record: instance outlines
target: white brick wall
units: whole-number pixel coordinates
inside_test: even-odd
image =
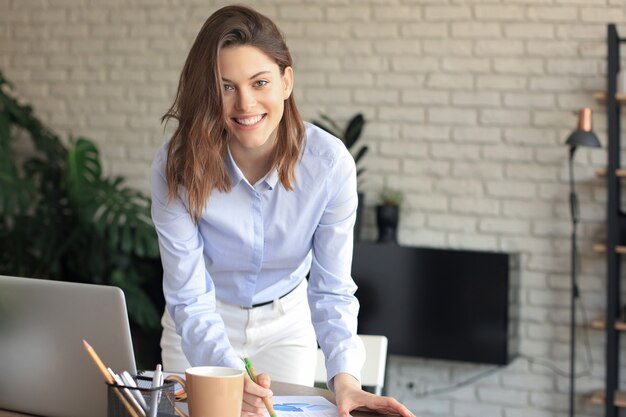
[[[375,238],[373,208],[382,185],[401,187],[405,194],[399,237],[401,244],[519,252],[521,268],[519,292],[521,325],[519,330],[521,354],[545,360],[567,371],[569,303],[569,233],[565,136],[576,126],[575,110],[584,106],[593,107],[595,128],[602,142],[606,143],[605,110],[590,97],[593,90],[605,88],[607,22],[616,22],[626,37],[626,10],[624,0],[255,0],[248,2],[275,19],[286,35],[295,58],[296,96],[307,121],[326,111],[344,120],[360,111],[369,119],[363,139],[372,148],[363,163],[367,169],[363,189],[366,193],[365,237]],[[101,148],[107,172],[128,177],[129,184],[146,190],[150,160],[164,133],[158,121],[170,105],[187,51],[206,16],[227,1],[207,0],[0,0],[0,66],[20,94],[55,131],[94,138]],[[557,417],[567,411],[568,379],[521,358],[478,381],[451,392],[423,397],[423,392],[451,385],[490,368],[485,366],[394,357],[388,362],[388,392],[402,400],[419,416]],[[606,150],[579,151],[575,169],[579,184],[582,222],[580,229],[582,299],[591,318],[604,313],[605,259],[591,251],[592,242],[603,239],[606,194],[603,180],[593,178],[593,169],[605,165]],[[592,376],[577,379],[579,416],[602,416],[602,407],[590,405],[586,395],[603,384],[604,334],[589,329],[594,366]]]

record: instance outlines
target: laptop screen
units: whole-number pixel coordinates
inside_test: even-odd
[[[104,378],[85,351],[82,340],[86,340],[94,349],[106,365],[117,372],[125,370],[136,375],[136,368],[125,300],[123,292],[116,287],[5,276],[0,276],[0,376],[0,409],[50,416],[77,417],[107,415],[106,386]]]

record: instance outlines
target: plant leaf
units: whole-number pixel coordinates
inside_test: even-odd
[[[362,132],[365,123],[365,119],[361,113],[357,113],[349,122],[345,130],[344,135],[346,146],[350,149],[356,142],[359,138]]]
[[[140,282],[134,274],[125,274],[119,270],[115,270],[111,277],[111,284],[120,287],[124,292],[130,320],[142,327],[150,329],[157,329],[160,325],[160,317],[153,303],[142,288],[139,286]]]
[[[8,174],[4,172],[0,172],[0,207],[3,211],[2,215],[6,216],[7,220],[13,218],[19,213],[27,211],[36,198],[36,189],[34,185],[28,181],[17,176]]]
[[[93,184],[100,180],[102,171],[99,158],[99,152],[94,143],[87,139],[79,138],[75,143],[73,147],[69,149],[67,157],[67,165],[69,186],[72,193],[80,193],[87,184]],[[79,197],[78,195],[74,194],[74,197]]]
[[[320,118],[330,125],[332,130],[336,132],[340,132],[341,130],[340,126],[329,116],[325,114],[321,113],[320,116]]]
[[[354,157],[355,163],[358,163],[361,159],[368,151],[369,150],[368,146],[364,145],[365,146],[361,147]]]

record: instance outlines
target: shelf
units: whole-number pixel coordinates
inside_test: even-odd
[[[614,398],[614,405],[618,407],[626,407],[626,392],[616,391]],[[602,405],[605,403],[605,391],[598,391],[593,393],[591,397],[591,401],[593,404]]]
[[[620,279],[619,264],[625,259],[615,254],[626,254],[626,239],[622,238],[626,230],[626,217],[619,197],[621,189],[624,185],[621,180],[614,180],[626,176],[626,170],[620,168],[619,157],[624,142],[621,138],[620,119],[623,115],[622,104],[626,104],[626,92],[615,92],[617,75],[620,71],[620,40],[615,24],[607,24],[607,44],[608,48],[607,59],[607,91],[593,93],[594,99],[605,106],[607,121],[607,164],[604,169],[596,170],[597,176],[606,178],[607,198],[607,213],[606,226],[610,236],[601,243],[593,245],[593,251],[604,252],[608,262],[606,273],[606,310],[609,314],[605,319],[595,320],[588,324],[591,328],[602,329],[606,336],[605,377],[603,390],[593,393],[590,400],[595,404],[603,405],[605,417],[619,417],[621,408],[626,408],[626,391],[619,390],[620,386],[619,371],[621,362],[619,344],[620,334],[626,331],[626,321],[622,316],[618,321],[616,312],[621,310],[622,302],[622,294],[619,290]],[[613,398],[611,402],[607,402],[607,393]],[[607,325],[608,320],[612,325]]]
[[[607,249],[605,244],[601,244],[599,243],[593,245],[593,251],[599,253],[606,253]],[[626,254],[626,246],[621,246],[621,245],[615,247],[615,252],[621,254]]]
[[[606,177],[607,173],[607,169],[605,168],[600,168],[595,170],[595,175],[598,177]],[[615,172],[616,177],[625,178],[626,176],[626,169],[619,168]]]
[[[604,319],[596,319],[591,322],[591,327],[595,329],[605,329],[606,327],[606,320]],[[626,322],[621,320],[616,320],[615,325],[615,329],[621,331],[626,331]]]
[[[606,100],[606,96],[607,96],[606,92],[594,92],[593,95],[594,99],[599,102],[604,103]],[[620,103],[625,103],[626,101],[626,93],[620,92],[615,94],[616,100]]]

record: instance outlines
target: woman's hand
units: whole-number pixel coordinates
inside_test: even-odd
[[[357,380],[352,376],[346,373],[340,373],[334,377],[335,396],[338,409],[338,413],[339,417],[349,417],[351,411],[359,407],[363,407],[381,414],[397,414],[403,417],[415,417],[408,409],[394,398],[379,396],[362,390]]]
[[[247,373],[244,377],[244,387],[242,408],[241,417],[262,417],[267,410],[262,399],[263,397],[267,397],[271,398],[273,395],[272,391],[269,389],[271,382],[269,375],[265,374],[260,374],[256,376],[256,383],[251,380]]]

